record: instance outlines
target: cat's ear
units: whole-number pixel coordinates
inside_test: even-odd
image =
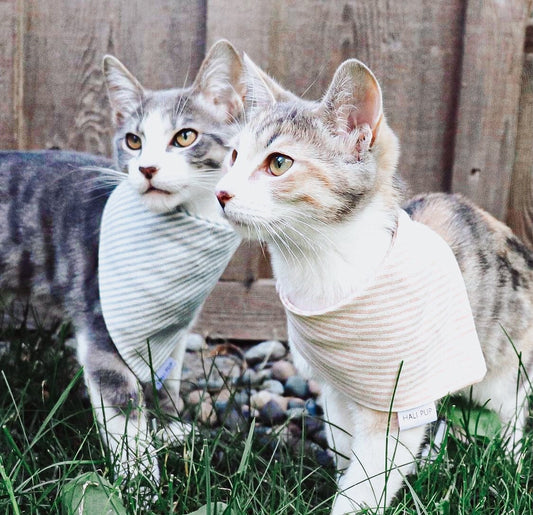
[[[359,152],[371,147],[377,136],[383,116],[381,89],[377,80],[368,67],[356,59],[351,59],[344,62],[337,70],[330,86],[321,104],[322,113],[327,125],[334,134],[354,135]]]
[[[143,95],[144,90],[140,83],[118,59],[110,55],[106,55],[103,60],[103,68],[108,94],[113,111],[115,124],[119,125],[124,119],[124,118],[134,110],[141,100]]]
[[[204,99],[216,108],[220,115],[229,120],[239,118],[243,109],[243,100],[245,92],[243,80],[243,68],[241,58],[231,43],[226,40],[220,40],[211,47],[203,61],[192,88],[202,95]]]
[[[258,66],[254,63],[246,53],[243,53],[244,75],[244,81],[246,89],[245,102],[245,107],[247,111],[254,108],[261,108],[279,102],[288,101],[295,97],[292,93],[284,89]]]

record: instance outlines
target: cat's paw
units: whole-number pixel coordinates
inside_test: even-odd
[[[177,443],[182,443],[191,435],[199,434],[195,426],[188,423],[175,420],[163,426],[156,434],[156,438],[164,444],[170,445]]]

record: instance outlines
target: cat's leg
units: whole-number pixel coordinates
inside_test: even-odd
[[[343,394],[325,384],[322,385],[321,402],[323,406],[326,420],[326,433],[329,446],[335,454],[336,466],[337,470],[341,472],[349,466],[350,462],[354,423],[353,418],[353,403]]]
[[[181,378],[186,349],[186,335],[179,340],[170,357],[173,361],[173,366],[168,373],[162,382],[162,386],[157,394],[159,408],[162,410],[166,420],[163,420],[164,425],[162,430],[157,433],[166,443],[181,442],[194,430],[191,425],[181,421],[182,401],[179,396],[181,383]]]
[[[414,470],[416,458],[426,435],[426,426],[419,427],[399,432],[396,414],[391,415],[390,427],[388,427],[388,414],[368,409],[357,405],[354,409],[354,423],[351,447],[351,463],[340,479],[338,485],[338,491],[331,515],[343,515],[367,507],[373,509],[380,514],[398,492],[406,475]]]
[[[488,408],[498,413],[502,422],[502,436],[510,454],[518,458],[521,452],[521,443],[529,409],[528,394],[530,389],[528,380],[522,375],[515,372],[509,373],[503,368],[497,371],[490,371],[482,382],[472,386],[472,397],[475,402]]]
[[[84,368],[84,375],[90,398],[100,429],[103,439],[115,460],[115,469],[117,474],[124,477],[142,474],[155,483],[159,483],[159,470],[149,433],[143,398],[142,387],[135,376],[121,358],[109,337],[102,319],[95,321],[89,328],[77,329],[76,334],[78,349],[78,360]]]

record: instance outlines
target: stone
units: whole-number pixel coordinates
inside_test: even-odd
[[[284,387],[282,383],[280,381],[273,379],[267,379],[262,383],[261,388],[262,389],[279,395],[283,395],[284,391]]]
[[[297,407],[289,408],[286,410],[287,418],[288,418],[292,420],[298,420],[302,418],[304,416],[305,412],[305,407],[303,406],[301,407]]]
[[[199,407],[198,418],[201,422],[207,425],[212,426],[216,425],[218,419],[213,405],[210,399],[202,401]]]
[[[318,405],[316,401],[313,399],[308,399],[305,403],[306,410],[309,415],[312,416],[319,416],[323,415],[323,411],[320,405]]]
[[[273,394],[266,390],[262,390],[250,397],[250,405],[254,408],[261,410],[263,407],[265,405],[273,399]]]
[[[191,406],[194,406],[199,404],[204,400],[210,398],[210,394],[203,390],[198,389],[190,392],[188,394],[186,398],[186,403]]]
[[[253,365],[262,362],[273,361],[278,360],[285,356],[286,352],[286,348],[281,342],[274,340],[270,340],[259,343],[247,350],[245,354],[245,358],[248,363]]]
[[[219,355],[214,358],[213,362],[213,366],[217,371],[220,376],[224,378],[236,378],[241,377],[242,373],[242,361],[234,356],[229,356]]]
[[[233,397],[234,403],[241,406],[245,405],[249,405],[250,403],[251,392],[247,390],[239,390],[235,392]]]
[[[285,387],[284,389],[285,395],[298,397],[304,399],[308,397],[309,391],[307,381],[300,376],[296,375],[288,378],[285,383]]]
[[[233,382],[240,385],[249,386],[255,386],[260,385],[263,381],[271,378],[271,369],[266,369],[257,371],[252,368],[249,368],[244,371],[240,377],[239,377]]]
[[[322,420],[311,416],[307,416],[303,418],[303,423],[305,434],[309,437],[320,431],[324,428],[324,424]]]
[[[197,333],[191,333],[186,336],[186,340],[185,342],[187,351],[196,352],[200,351],[207,348],[207,345],[204,337]]]
[[[220,377],[211,377],[207,379],[203,378],[198,379],[197,384],[198,389],[207,390],[212,392],[221,390],[225,385],[224,379]]]
[[[324,467],[333,467],[334,463],[334,458],[332,453],[328,450],[322,449],[320,449],[315,451],[315,458],[319,466]]]
[[[325,449],[328,448],[328,442],[325,428],[316,432],[311,436],[312,440],[323,448]]]
[[[288,409],[297,408],[305,408],[306,404],[306,401],[297,397],[290,397],[292,398],[288,398]]]
[[[321,393],[321,388],[320,384],[316,381],[312,379],[310,379],[309,381],[308,379],[308,384],[309,394],[314,397],[318,397]]]
[[[272,378],[282,382],[283,384],[290,377],[296,375],[296,370],[293,364],[286,360],[282,360],[275,362],[272,366]]]
[[[286,418],[286,414],[284,409],[274,400],[269,400],[259,411],[261,420],[270,425],[274,425],[282,423]]]

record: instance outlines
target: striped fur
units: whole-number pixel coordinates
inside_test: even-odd
[[[349,317],[330,323],[320,350],[306,348],[294,327],[303,320],[294,316],[294,306],[301,313],[330,312],[332,306],[344,305],[377,275],[391,245],[400,211],[401,183],[397,175],[398,143],[383,114],[380,86],[370,70],[354,59],[341,64],[322,102],[306,102],[285,91],[247,59],[246,64],[248,121],[233,140],[234,149],[224,166],[226,173],[217,186],[217,194],[229,220],[246,236],[268,242],[274,274],[288,310],[291,349],[299,372],[322,381],[323,401],[330,424],[329,443],[338,452],[339,492],[333,507],[333,515],[350,513],[368,505],[381,513],[402,485],[403,477],[411,471],[426,434],[426,426],[400,431],[396,418],[385,411],[375,410],[356,398],[355,391],[366,386],[353,384],[352,370],[364,369],[363,363],[350,363],[351,347],[358,344],[357,338],[344,338],[339,324],[350,324]],[[504,422],[503,436],[509,450],[518,456],[527,413],[528,376],[533,376],[533,254],[505,226],[461,197],[438,194],[417,197],[405,207],[410,216],[435,230],[451,247],[463,276],[487,368],[485,379],[471,388],[472,400],[495,410]],[[297,328],[311,341],[324,327],[313,327],[310,318],[307,326]],[[449,359],[437,351],[418,357],[430,367],[434,359]],[[280,156],[291,164],[281,173],[271,172]],[[377,379],[386,380],[370,363],[367,373]],[[376,324],[375,341],[387,328]],[[412,246],[413,260],[419,259],[419,247]],[[434,303],[430,310],[437,313],[439,306]],[[376,393],[391,386],[380,385]],[[393,292],[394,278],[388,289]],[[427,304],[435,301],[428,295]]]

